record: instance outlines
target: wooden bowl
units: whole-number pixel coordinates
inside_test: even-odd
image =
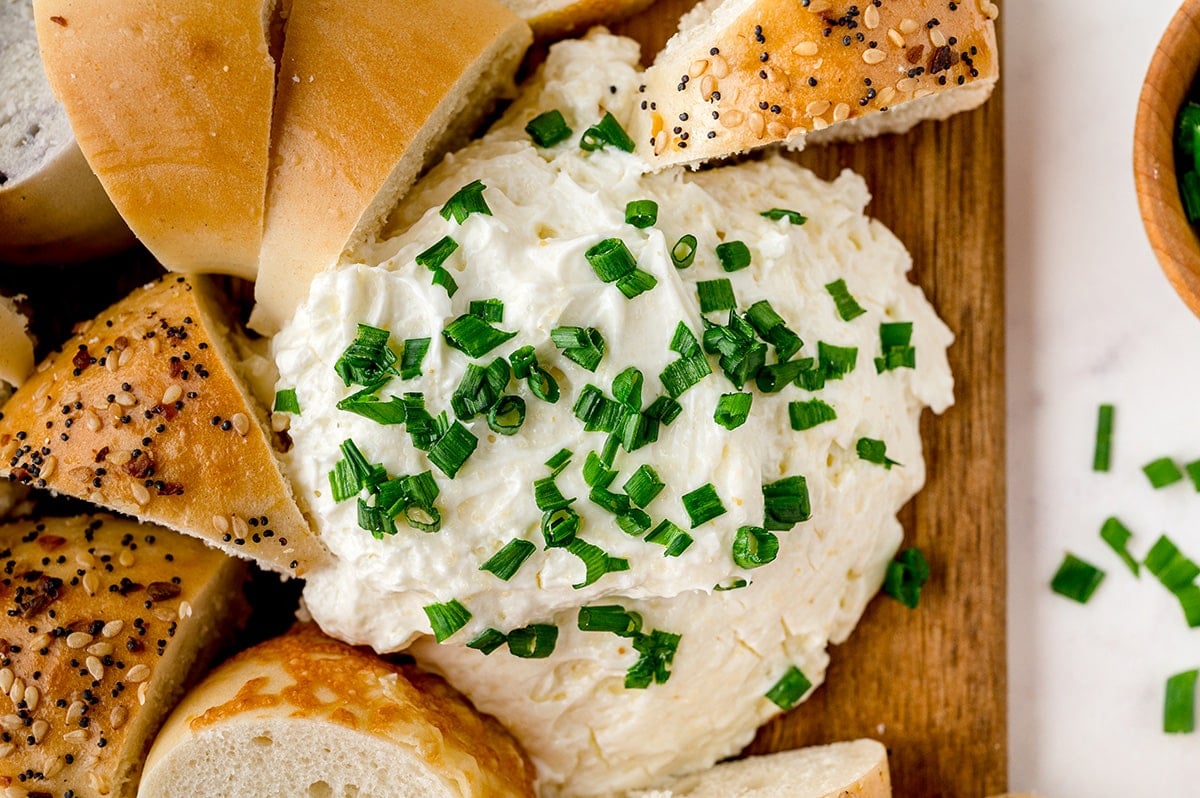
[[[1185,0],[1159,42],[1147,73],[1139,100],[1134,137],[1134,176],[1142,219],[1153,250],[1171,284],[1193,312],[1200,316],[1200,239],[1186,219],[1178,190],[1173,147],[1176,116],[1200,66],[1200,0]]]

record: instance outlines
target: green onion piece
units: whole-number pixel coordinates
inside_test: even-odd
[[[625,222],[639,229],[644,229],[652,226],[657,222],[658,208],[657,202],[648,199],[631,201],[626,205],[625,214]]]
[[[812,683],[798,668],[792,665],[764,696],[781,709],[787,711],[796,706],[812,687]]]
[[[344,458],[336,464],[334,470],[329,474],[335,500],[339,502],[352,497],[365,489],[373,491],[379,484],[386,480],[386,473],[381,466],[374,466],[369,463],[352,439],[347,439],[339,446]]]
[[[914,609],[918,606],[921,590],[930,577],[930,567],[922,552],[916,548],[909,548],[899,553],[894,560],[888,564],[883,587],[884,592],[910,609]]]
[[[585,424],[585,431],[600,431],[612,433],[617,432],[631,413],[628,408],[617,402],[606,397],[598,388],[589,384],[581,392],[573,408],[573,414]]]
[[[556,109],[551,109],[536,116],[523,128],[538,147],[548,148],[568,139],[572,134],[572,130],[567,123],[562,113]]]
[[[754,303],[747,311],[746,319],[762,339],[774,347],[780,361],[787,361],[800,350],[803,345],[802,339],[786,325],[783,319],[773,308],[766,299]]]
[[[620,439],[611,434],[606,441],[600,456],[601,461],[611,468],[615,460],[616,454],[620,446]]]
[[[340,410],[351,412],[369,419],[381,425],[394,425],[403,424],[406,419],[406,408],[401,398],[393,397],[387,401],[379,400],[374,394],[374,389],[368,387],[338,401],[336,407]]]
[[[534,483],[534,497],[537,508],[543,512],[547,512],[571,506],[575,500],[566,498],[558,488],[553,475],[538,479]]]
[[[658,396],[644,412],[646,416],[661,423],[665,426],[669,426],[679,415],[682,411],[682,407],[676,400],[669,396]]]
[[[562,350],[565,357],[589,371],[594,372],[601,361],[606,350],[606,344],[599,331],[591,327],[562,326],[551,329],[551,341],[555,347]]]
[[[659,376],[661,383],[671,399],[676,399],[690,388],[712,373],[711,367],[702,353],[698,353],[694,355],[682,357],[668,364]]]
[[[767,365],[760,369],[755,378],[756,386],[764,393],[775,393],[781,391],[785,386],[794,382],[799,378],[802,372],[814,370],[815,361],[811,358],[802,358],[800,359]]]
[[[1179,180],[1180,197],[1186,217],[1190,224],[1194,224],[1200,221],[1200,175],[1192,168],[1183,173]]]
[[[533,346],[526,345],[515,350],[510,354],[509,359],[512,368],[513,376],[517,379],[525,379],[529,376],[531,371],[537,366],[538,362]]]
[[[378,487],[376,505],[390,517],[404,516],[406,523],[411,527],[429,533],[434,533],[440,530],[442,521],[440,512],[434,504],[441,490],[429,470],[419,474],[410,476],[402,476],[389,480]]]
[[[800,431],[807,430],[819,425],[837,419],[837,414],[833,407],[818,398],[807,401],[794,401],[789,403],[788,408],[791,427],[795,430]]]
[[[1200,627],[1200,586],[1191,583],[1174,593],[1182,608],[1189,628],[1195,628]]]
[[[1196,134],[1200,127],[1200,105],[1192,101],[1187,101],[1179,112],[1177,123],[1175,142],[1181,153],[1191,158],[1196,156]]]
[[[403,352],[401,358],[400,373],[401,379],[412,379],[421,376],[423,358],[427,353],[431,343],[431,338],[405,339]]]
[[[419,265],[434,271],[443,266],[445,262],[459,247],[458,243],[450,236],[445,236],[415,257],[415,262]]]
[[[681,639],[681,635],[655,630],[648,635],[644,634],[635,635],[633,639],[633,647],[640,655],[638,660],[627,672],[625,683],[626,689],[646,689],[653,683],[663,684],[669,681],[671,665]]]
[[[910,345],[913,326],[911,322],[896,322],[892,323],[880,323],[880,333],[882,356],[875,359],[877,373],[881,373],[898,368],[915,368],[915,348]]]
[[[480,300],[472,300],[469,304],[468,314],[477,316],[490,323],[502,323],[504,316],[504,305],[503,301],[497,298],[489,298]]]
[[[550,656],[555,649],[558,636],[558,630],[556,626],[548,624],[533,624],[510,631],[507,636],[508,650],[514,656],[526,659],[542,659]]]
[[[695,259],[698,241],[694,235],[686,234],[675,243],[670,252],[670,256],[673,264],[676,269],[685,269],[691,266]]]
[[[618,288],[626,298],[631,299],[654,288],[657,284],[657,279],[651,274],[640,269],[635,269],[632,273],[618,280],[616,284]]]
[[[1195,695],[1197,679],[1200,675],[1200,670],[1194,669],[1173,675],[1166,680],[1164,704],[1163,729],[1164,733],[1192,733],[1195,729]]]
[[[631,367],[624,370],[615,377],[612,384],[612,392],[615,399],[622,404],[634,411],[640,411],[642,403],[642,391],[644,380],[642,372],[635,368]]]
[[[1100,536],[1121,559],[1137,578],[1140,574],[1140,566],[1138,561],[1133,557],[1128,548],[1128,544],[1132,537],[1131,531],[1127,528],[1115,517],[1109,517],[1104,522],[1100,531]]]
[[[1146,464],[1142,469],[1154,489],[1159,489],[1183,480],[1184,474],[1172,459],[1168,457],[1163,457]]]
[[[807,521],[811,516],[811,505],[805,477],[796,475],[784,478],[772,483],[767,483],[762,486],[764,501],[764,528],[773,531],[787,531],[793,528],[796,523]]]
[[[635,145],[633,141],[615,118],[610,112],[606,112],[600,121],[595,125],[587,129],[581,136],[580,147],[586,151],[594,151],[610,145],[626,152],[633,152]]]
[[[682,502],[691,522],[691,528],[693,529],[725,513],[726,509],[722,503],[714,487],[710,482],[682,496]]]
[[[586,251],[585,256],[597,276],[605,283],[613,283],[633,273],[637,268],[636,260],[622,239],[612,238],[601,240]]]
[[[513,395],[505,395],[488,410],[487,419],[489,428],[498,434],[509,436],[514,435],[522,426],[526,417],[526,403],[521,397]]]
[[[745,423],[751,409],[753,396],[749,393],[737,392],[738,393],[723,394],[719,399],[714,414],[714,421],[719,425],[729,430],[736,429]]]
[[[516,336],[517,333],[497,329],[476,315],[466,314],[452,321],[441,333],[449,345],[473,358],[479,358]]]
[[[818,344],[818,362],[825,379],[840,379],[855,369],[858,351],[856,347],[840,347],[821,341]]]
[[[355,496],[361,489],[358,481],[350,465],[345,459],[338,461],[328,475],[332,494],[335,503],[339,503]]]
[[[371,533],[375,539],[382,539],[386,535],[391,536],[398,533],[392,517],[385,512],[383,508],[376,505],[372,505],[360,497],[357,504],[357,520],[359,527]]]
[[[506,544],[490,558],[480,566],[479,570],[490,572],[501,580],[506,581],[510,580],[524,563],[536,550],[536,546],[532,542],[521,539],[513,539]]]
[[[569,507],[563,507],[543,513],[541,528],[546,548],[565,547],[573,540],[580,526],[581,521],[578,513]]]
[[[719,261],[724,271],[732,272],[747,268],[751,263],[751,254],[747,245],[741,241],[730,241],[717,245],[716,252]]]
[[[844,279],[839,279],[824,286],[833,299],[839,316],[844,321],[848,322],[866,313],[866,311],[849,292]]]
[[[388,345],[389,331],[359,323],[354,341],[344,351],[336,362],[334,369],[346,386],[354,385],[378,387],[390,376],[395,374],[394,365],[397,358]]]
[[[623,485],[623,489],[634,504],[643,509],[649,505],[665,486],[654,469],[649,464],[643,464],[636,470]]]
[[[1111,451],[1114,416],[1114,406],[1110,404],[1100,404],[1098,411],[1097,426],[1093,462],[1093,471],[1100,472],[1108,472],[1110,468]],[[1198,490],[1200,490],[1200,483],[1198,483]]]
[[[452,599],[448,602],[426,605],[423,609],[430,622],[436,641],[441,644],[465,626],[472,616],[469,610],[456,599]]]
[[[620,516],[630,512],[631,504],[629,497],[622,493],[617,493],[602,487],[593,487],[589,493],[589,499],[598,506],[614,515]]]
[[[737,531],[732,546],[732,556],[735,563],[741,568],[750,569],[756,568],[774,561],[778,553],[779,543],[777,536],[760,527],[742,526]]]
[[[725,375],[736,388],[741,389],[746,382],[754,378],[765,365],[767,346],[757,339],[754,328],[744,319],[730,310],[727,325],[721,325],[705,320],[705,332],[703,338],[703,349],[710,354],[719,354],[719,363]]]
[[[1196,460],[1185,464],[1184,469],[1187,475],[1192,482],[1197,491],[1200,492],[1200,460]]]
[[[449,271],[440,267],[433,270],[432,284],[443,288],[446,292],[448,297],[453,297],[456,293],[458,289],[458,285]]]
[[[478,438],[459,422],[455,421],[446,432],[431,447],[428,454],[430,461],[449,477],[454,478],[465,462],[475,450],[478,444]]]
[[[466,647],[481,651],[485,655],[489,655],[502,646],[507,642],[507,636],[502,632],[493,628],[487,628],[468,643]]]
[[[543,463],[552,470],[552,475],[557,476],[569,463],[573,455],[573,451],[562,447],[557,453]]]
[[[446,433],[450,425],[444,411],[436,417],[432,416],[425,408],[423,395],[419,393],[405,393],[403,400],[406,406],[407,422],[407,429],[412,439],[414,447],[427,452]]]
[[[277,391],[274,399],[273,412],[285,412],[295,414],[301,414],[300,406],[295,388],[288,388]]]
[[[735,578],[726,583],[714,585],[713,590],[717,592],[724,592],[744,588],[749,586],[750,582],[743,578]]]
[[[686,532],[670,521],[664,519],[646,536],[645,541],[665,546],[664,556],[679,556],[694,542],[693,538]]]
[[[810,392],[818,391],[824,388],[826,383],[826,377],[825,373],[819,364],[807,369],[800,369],[794,378],[794,384],[801,388]]]
[[[1105,572],[1086,562],[1068,553],[1051,581],[1051,587],[1053,591],[1082,604],[1087,602],[1105,577]]]
[[[616,470],[608,468],[601,458],[594,452],[589,452],[583,467],[584,482],[591,487],[607,488],[615,478],[617,474]]]
[[[1200,566],[1184,555],[1172,541],[1163,534],[1155,543],[1145,557],[1143,564],[1170,592],[1177,593],[1193,583],[1200,572]]]
[[[685,357],[702,354],[699,342],[694,333],[683,321],[678,322],[669,345],[669,349]]]
[[[863,437],[856,442],[856,451],[861,460],[880,465],[889,470],[895,465],[903,465],[887,457],[886,450],[886,444],[880,440]]]
[[[525,379],[531,391],[537,398],[552,404],[557,402],[560,397],[560,390],[556,380],[546,371],[539,366],[533,346],[524,346],[513,352],[510,358],[514,375],[519,379]]]
[[[510,373],[508,363],[502,358],[497,358],[486,369],[474,363],[469,363],[462,380],[452,395],[451,405],[457,417],[462,420],[468,421],[486,412],[498,402],[509,381]]]
[[[481,181],[476,180],[459,189],[445,204],[440,211],[440,215],[447,220],[453,218],[456,223],[461,224],[472,214],[477,213],[490,216],[492,213],[483,196],[483,191],[487,188]]]
[[[633,452],[645,445],[657,441],[659,429],[658,421],[646,414],[630,410],[626,405],[625,410],[626,414],[622,420],[618,433],[620,437],[622,447],[629,452]]]
[[[587,632],[602,632],[615,634],[621,637],[633,637],[641,632],[643,622],[640,614],[630,611],[619,605],[602,605],[600,606],[584,606],[579,609],[577,622],[579,630]]]
[[[576,537],[569,541],[564,548],[569,552],[579,558],[585,564],[585,578],[583,582],[571,585],[575,589],[581,589],[592,584],[608,573],[629,571],[629,563],[627,559],[612,557],[597,546]]]
[[[807,217],[796,211],[784,209],[775,208],[770,210],[761,212],[760,215],[766,218],[777,221],[785,219],[791,224],[796,225],[802,225],[807,221]]]
[[[617,516],[616,521],[619,528],[627,534],[635,537],[640,535],[650,528],[652,522],[648,514],[642,510],[637,508],[631,508],[627,513]]]
[[[731,281],[727,278],[719,278],[717,279],[697,282],[696,285],[701,313],[725,310],[733,310],[736,306],[736,298],[733,291]]]

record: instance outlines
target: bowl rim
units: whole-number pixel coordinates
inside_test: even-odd
[[[1176,116],[1200,68],[1200,0],[1185,0],[1170,22],[1156,47],[1140,93],[1135,123],[1133,160],[1135,185],[1142,221],[1156,258],[1174,289],[1193,312],[1200,317],[1200,238],[1185,218],[1177,183],[1174,153],[1174,137]]]

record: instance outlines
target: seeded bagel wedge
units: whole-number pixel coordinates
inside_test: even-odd
[[[279,469],[266,411],[257,406],[244,386],[232,348],[232,336],[240,335],[221,313],[222,301],[206,278],[171,275],[136,290],[93,320],[78,327],[78,333],[47,359],[9,401],[0,420],[0,477],[61,493],[199,537],[233,555],[252,558],[265,567],[287,575],[300,575],[324,561],[326,550],[312,532]]]
[[[246,564],[169,530],[103,515],[21,522],[0,526],[0,553],[6,574],[0,596],[5,611],[0,614],[0,727],[0,794],[125,798],[135,795],[144,756],[155,731],[187,686],[210,659],[243,614],[241,589]]]

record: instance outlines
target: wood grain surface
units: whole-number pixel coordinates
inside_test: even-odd
[[[895,793],[899,798],[983,797],[1006,789],[1004,336],[1002,96],[999,91],[982,109],[939,123],[925,123],[907,135],[807,150],[798,159],[826,178],[847,167],[865,175],[875,197],[867,211],[888,225],[907,245],[916,263],[913,275],[958,337],[949,354],[956,379],[956,403],[942,418],[926,414],[922,425],[929,476],[927,487],[902,512],[907,544],[922,548],[934,572],[915,612],[883,597],[873,602],[849,642],[834,648],[827,680],[806,703],[763,728],[748,752],[757,753],[862,736],[877,738],[889,746]],[[85,319],[159,271],[144,251],[136,250],[103,263],[60,267],[8,267],[0,270],[0,290],[29,294],[41,353],[66,338],[72,323]],[[660,0],[650,10],[613,28],[641,40],[647,61],[673,31],[678,17],[694,0]],[[267,628],[272,631],[285,624],[296,591],[266,580],[261,597],[279,609]]]
[[[992,99],[980,109],[940,123],[925,123],[904,136],[888,136],[860,143],[810,148],[797,158],[826,179],[847,167],[865,176],[874,196],[867,211],[890,227],[908,247],[915,261],[914,276],[958,338],[948,354],[956,379],[956,404],[940,418],[926,413],[922,423],[929,477],[926,488],[902,511],[906,543],[923,549],[934,571],[916,612],[884,597],[873,601],[848,643],[834,647],[826,682],[807,702],[763,728],[747,752],[758,753],[863,736],[878,738],[889,748],[895,795],[899,798],[974,798],[1006,791],[1005,488],[1002,82]],[[694,3],[687,0],[661,0],[648,11],[613,28],[642,41],[644,53],[653,54],[672,33],[679,15]]]

